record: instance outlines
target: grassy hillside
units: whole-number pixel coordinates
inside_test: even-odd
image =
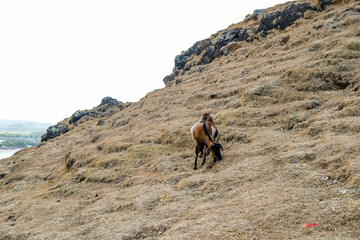
[[[283,29],[276,28],[267,30],[266,34],[256,33],[252,41],[239,41],[226,46],[230,51],[205,63],[198,62],[195,55],[186,59],[187,68],[167,82],[168,87],[149,93],[141,100],[109,116],[85,120],[66,133],[32,148],[20,151],[13,156],[0,162],[0,239],[309,239],[359,239],[360,201],[360,75],[359,71],[360,61],[360,1],[327,1],[335,3],[322,7],[315,1],[301,1],[297,3],[307,2],[320,10],[308,10],[290,26]],[[213,165],[210,160],[198,171],[193,170],[195,145],[188,131],[204,112],[210,112],[220,132],[224,160]],[[228,29],[258,26],[265,15],[286,9],[288,3],[268,9],[256,18],[250,14],[244,22],[233,25]],[[317,223],[318,226],[303,228],[307,223]],[[225,30],[210,37],[215,41]]]

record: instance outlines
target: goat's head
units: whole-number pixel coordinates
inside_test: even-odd
[[[212,155],[216,157],[218,161],[222,160],[222,156],[220,150],[223,150],[223,148],[219,142],[220,135],[219,133],[217,140],[216,138],[216,142],[211,143],[210,149],[212,153]]]

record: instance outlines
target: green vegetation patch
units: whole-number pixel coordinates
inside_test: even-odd
[[[0,148],[25,148],[31,146],[36,146],[39,142],[40,144],[41,134],[43,133],[37,132],[30,132],[28,133],[0,133]]]
[[[27,140],[19,139],[8,139],[10,140],[6,140],[0,143],[0,148],[25,148],[31,146],[35,146],[39,143],[37,142]]]
[[[41,132],[12,132],[8,133],[4,132],[6,133],[0,133],[0,139],[13,138],[41,138],[41,136],[45,133]]]

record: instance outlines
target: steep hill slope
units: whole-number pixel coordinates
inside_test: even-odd
[[[200,51],[188,50],[177,56],[173,73],[165,78],[166,88],[151,92],[141,100],[111,114],[83,121],[64,134],[48,140],[33,148],[20,151],[13,157],[0,161],[0,239],[245,239],[359,239],[360,201],[360,71],[360,1],[300,1],[294,3],[312,7],[302,12],[302,7],[293,14],[282,15],[285,10],[293,9],[291,2],[249,15],[245,20],[211,36],[208,45]],[[210,161],[197,171],[192,170],[194,159],[194,144],[188,131],[204,112],[210,112],[221,133],[221,141],[224,147],[223,160],[213,165]],[[299,16],[289,26],[281,27],[281,16]],[[251,34],[251,40],[241,39],[240,28]],[[273,24],[274,28],[264,27],[257,32],[263,21]],[[303,228],[306,223],[317,223],[318,226]]]

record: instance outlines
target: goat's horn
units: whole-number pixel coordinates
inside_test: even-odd
[[[219,143],[220,135],[219,133],[216,141],[218,143]]]

